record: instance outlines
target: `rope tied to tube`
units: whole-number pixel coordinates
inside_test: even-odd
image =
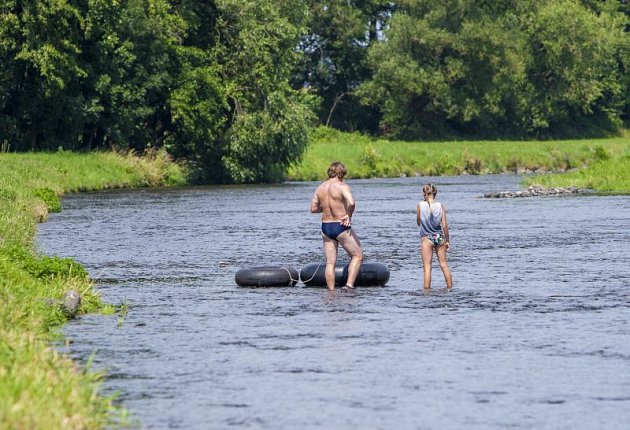
[[[320,267],[321,267],[322,261],[323,260],[320,260],[316,269],[313,273],[313,275],[307,280],[302,280],[302,282],[306,284],[314,279],[318,272]]]
[[[299,272],[297,279],[294,279],[291,272],[286,266],[282,266],[282,270],[283,268],[287,273],[289,276],[289,284],[288,282],[287,286],[297,285],[300,279],[299,278]]]

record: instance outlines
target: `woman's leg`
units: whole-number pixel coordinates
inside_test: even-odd
[[[447,250],[445,245],[441,245],[436,248],[436,253],[438,257],[438,260],[446,282],[446,285],[448,289],[452,288],[452,276],[446,260],[446,254]]]
[[[421,240],[421,256],[423,264],[423,289],[430,289],[431,281],[431,274],[432,264],[433,250],[434,246],[430,240],[423,237]]]

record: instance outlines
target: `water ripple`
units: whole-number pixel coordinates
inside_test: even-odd
[[[305,264],[323,260],[318,218],[307,211],[315,183],[293,183],[276,186],[207,187],[80,194],[64,198],[64,210],[39,227],[38,246],[44,253],[74,257],[87,267],[107,302],[127,304],[128,312],[121,321],[115,316],[87,315],[66,326],[65,333],[74,342],[57,348],[82,361],[93,358],[93,367],[109,371],[103,386],[104,394],[121,393],[118,399],[136,414],[143,428],[366,429],[470,428],[483,429],[627,428],[630,379],[630,276],[627,263],[630,259],[630,197],[584,196],[555,199],[478,199],[488,190],[519,188],[516,175],[350,181],[358,203],[353,220],[369,261],[381,261],[392,269],[388,287],[331,292],[315,288],[237,288],[233,282],[237,268],[265,264],[291,264],[298,270]],[[453,250],[448,254],[456,288],[447,292],[438,266],[434,267],[432,291],[423,293],[415,210],[420,188],[424,181],[436,182],[449,213]]]

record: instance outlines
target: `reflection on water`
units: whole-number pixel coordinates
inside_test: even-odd
[[[233,284],[237,268],[261,264],[288,263],[298,268],[322,257],[318,217],[307,212],[315,182],[259,187],[218,187],[81,194],[64,199],[64,211],[39,227],[38,246],[45,253],[73,257],[85,264],[107,301],[130,306],[121,328],[114,317],[88,315],[66,326],[65,334],[76,341],[64,351],[84,362],[96,350],[95,367],[109,369],[105,392],[120,392],[120,400],[136,414],[144,428],[198,429],[235,427],[280,429],[307,428],[333,429],[502,428],[626,428],[630,419],[630,231],[630,197],[577,196],[522,199],[479,199],[485,191],[518,189],[518,176],[500,176],[350,181],[358,203],[353,226],[364,244],[366,259],[386,263],[392,271],[388,287],[331,292],[307,288],[245,289]],[[447,207],[453,247],[449,254],[455,289],[447,293],[439,267],[434,268],[433,292],[422,294],[415,208],[421,185],[428,179],[439,184],[438,199]]]

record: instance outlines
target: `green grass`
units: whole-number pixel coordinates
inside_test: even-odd
[[[525,185],[541,185],[547,187],[562,187],[573,186],[586,189],[591,189],[606,193],[625,194],[630,194],[630,155],[626,155],[622,157],[611,159],[598,161],[583,169],[563,174],[553,174],[543,175],[527,178],[524,182]]]
[[[91,429],[122,425],[126,420],[126,411],[114,406],[113,400],[97,394],[101,375],[79,366],[53,349],[51,342],[59,337],[58,330],[67,318],[57,303],[69,289],[77,291],[83,296],[79,312],[117,312],[113,306],[103,304],[83,267],[71,259],[39,255],[33,246],[37,223],[46,220],[49,211],[61,210],[60,198],[64,193],[120,187],[133,187],[183,184],[185,180],[183,171],[162,153],[156,153],[142,158],[112,153],[79,154],[67,152],[18,154],[0,153],[0,428],[15,429]]]
[[[348,178],[394,177],[405,176],[428,176],[517,172],[556,172],[585,167],[595,162],[613,160],[630,153],[630,138],[616,138],[554,141],[460,141],[438,142],[414,142],[377,140],[355,133],[343,133],[321,127],[313,131],[314,138],[300,163],[291,167],[288,172],[288,180],[320,180],[325,178],[327,168],[332,161],[342,161],[349,170]]]

